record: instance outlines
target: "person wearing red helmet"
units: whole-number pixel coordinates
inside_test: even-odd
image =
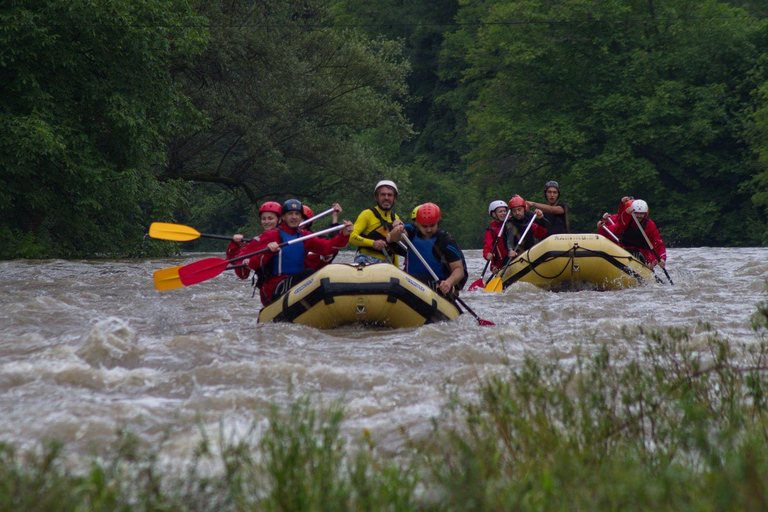
[[[444,295],[451,295],[462,289],[468,278],[465,259],[463,253],[451,235],[446,231],[439,229],[439,222],[442,218],[440,208],[435,203],[425,203],[419,206],[416,216],[416,224],[407,224],[402,231],[392,235],[392,242],[398,242],[401,236],[407,236],[415,248],[438,278],[436,282],[420,258],[396,244],[394,246],[399,254],[406,256],[406,265],[407,273],[434,288]]]
[[[537,208],[532,213],[528,208],[526,201],[518,195],[511,198],[508,204],[511,213],[506,225],[504,236],[506,241],[509,261],[515,259],[518,254],[530,249],[540,240],[546,237],[550,223],[545,217],[542,210]],[[530,230],[526,234],[526,229],[534,218],[533,224]],[[525,235],[521,241],[524,233]]]
[[[506,244],[504,240],[504,235],[501,230],[508,212],[508,204],[502,200],[494,200],[489,205],[488,210],[489,216],[493,219],[488,227],[486,228],[483,247],[483,258],[491,262],[490,267],[492,273],[496,274],[503,265],[507,254]]]
[[[557,181],[549,181],[545,184],[544,195],[546,200],[546,204],[532,201],[526,201],[527,207],[542,210],[545,218],[550,222],[550,226],[547,230],[546,236],[550,236],[556,234],[564,234],[570,231],[569,225],[568,206],[564,203],[560,201],[560,187]]]
[[[624,197],[614,223],[601,226],[599,227],[609,231],[619,239],[619,245],[623,247],[646,262],[649,267],[653,269],[657,264],[664,270],[666,263],[666,248],[657,226],[649,217],[649,209],[647,203],[640,199],[631,199]]]
[[[303,208],[301,202],[295,199],[289,199],[282,206],[281,224],[277,228],[266,232],[246,245],[239,251],[239,256],[269,248],[268,252],[243,260],[247,268],[236,268],[235,271],[240,278],[246,279],[252,270],[262,270],[265,274],[265,279],[260,291],[262,303],[266,306],[288,291],[292,286],[313,273],[315,269],[307,268],[305,264],[305,256],[310,251],[322,255],[331,255],[347,245],[353,226],[350,221],[344,221],[344,229],[330,240],[314,237],[302,242],[281,247],[280,244],[312,233],[297,227],[302,219]]]
[[[332,255],[323,255],[313,252],[308,252],[305,259],[305,263],[306,267],[311,268],[315,270],[319,270],[333,261],[339,252],[335,251]],[[342,209],[339,203],[334,203],[332,206],[333,210],[332,214],[332,223],[327,227],[333,227],[339,225],[338,219]],[[314,217],[314,213],[310,207],[305,204],[303,207],[303,216],[305,221],[310,218]],[[307,231],[312,232],[312,222],[303,225]],[[325,238],[329,239],[332,237],[326,234]]]
[[[260,206],[259,211],[259,218],[263,233],[277,227],[280,221],[281,211],[281,204],[274,201],[267,201]],[[238,254],[240,250],[245,244],[243,241],[244,237],[241,233],[233,235],[232,240],[226,251],[226,255],[227,259],[232,259]]]
[[[398,265],[397,257],[390,243],[390,233],[399,233],[403,228],[403,223],[393,209],[398,197],[398,188],[392,180],[381,180],[374,186],[374,198],[376,202],[376,206],[365,210],[359,214],[354,224],[354,228],[349,242],[358,248],[354,261],[358,263],[366,264],[381,263],[390,261]]]

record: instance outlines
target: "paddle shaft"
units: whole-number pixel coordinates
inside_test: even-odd
[[[620,241],[617,236],[603,225],[601,228],[602,229],[609,234],[610,234],[614,241],[619,245]],[[609,216],[608,220],[613,224],[615,224],[615,223]]]
[[[335,209],[331,208],[329,209],[324,211],[316,215],[301,222],[300,221],[299,227],[302,227],[319,219],[326,216],[334,211],[334,210]]]
[[[630,212],[630,216],[632,217],[641,233],[649,248],[659,262],[662,261],[652,244],[640,222],[634,214]],[[669,274],[663,266],[662,268],[667,278],[672,285],[674,284]]]
[[[279,244],[280,248],[300,242],[302,242],[308,239],[341,230],[345,227],[342,223],[341,225],[335,226],[316,232],[285,242]],[[249,258],[253,256],[265,253],[270,251],[269,247],[264,249],[228,260],[222,260],[230,263]]]
[[[506,222],[509,218],[511,211],[509,208],[501,226],[499,232],[496,237],[491,253],[491,259],[488,259],[486,263],[480,278],[482,280],[487,270],[495,252],[499,241],[502,237]]]
[[[415,247],[406,233],[404,239],[410,250],[414,253],[429,272],[433,279],[439,282],[439,279],[434,271],[427,263],[423,257]],[[449,296],[457,301],[482,325],[495,325],[494,323],[480,318],[463,300],[456,295],[451,295]]]
[[[529,222],[521,237],[520,237],[516,246],[512,252],[518,253],[517,251],[521,245],[532,225],[536,221],[536,216],[535,214]],[[502,274],[505,269],[510,265],[513,260],[514,259],[510,259],[498,273],[498,274]]]

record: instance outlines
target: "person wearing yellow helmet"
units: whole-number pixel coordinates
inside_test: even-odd
[[[393,209],[398,197],[398,187],[392,180],[380,180],[374,188],[374,197],[376,205],[360,213],[355,222],[350,239],[350,243],[358,248],[354,262],[366,264],[381,263],[389,260],[398,265],[397,257],[390,244],[390,234],[400,232],[403,228],[403,223]]]

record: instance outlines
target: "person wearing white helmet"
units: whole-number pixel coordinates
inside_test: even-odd
[[[483,249],[483,259],[490,261],[491,272],[495,275],[503,265],[507,254],[506,242],[503,233],[500,234],[505,219],[508,211],[507,203],[502,200],[493,200],[488,207],[488,213],[492,220],[490,224],[486,229],[485,233]]]
[[[624,197],[617,215],[609,217],[609,223],[598,227],[610,231],[619,241],[619,245],[636,255],[641,257],[651,269],[658,264],[664,270],[666,263],[666,248],[657,226],[649,217],[649,207],[645,200]],[[642,233],[639,226],[643,229]]]
[[[376,206],[365,210],[359,214],[355,222],[349,243],[359,248],[354,260],[357,263],[372,264],[390,261],[396,265],[399,263],[396,255],[390,246],[390,234],[397,234],[402,232],[404,224],[393,210],[398,196],[398,189],[394,181],[388,180],[380,180],[374,188],[374,198],[376,202]]]
[[[526,201],[529,208],[540,209],[543,213],[545,218],[550,222],[550,226],[547,230],[547,236],[568,233],[570,229],[569,225],[568,208],[567,204],[560,201],[560,187],[557,181],[548,181],[545,185],[544,193],[547,203],[540,203],[532,201]]]

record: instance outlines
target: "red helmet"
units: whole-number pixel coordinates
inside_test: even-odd
[[[524,199],[518,195],[517,195],[513,197],[512,197],[508,203],[510,210],[516,207],[522,207],[527,210],[527,205]]]
[[[418,209],[416,219],[418,223],[424,226],[429,226],[435,224],[441,220],[441,212],[439,207],[433,203],[423,203]]]
[[[302,214],[305,219],[308,219],[315,216],[312,210],[309,206],[305,205],[303,205],[303,209]]]
[[[266,212],[272,212],[280,216],[281,214],[281,206],[279,203],[272,201],[264,202],[259,209],[259,214]]]

